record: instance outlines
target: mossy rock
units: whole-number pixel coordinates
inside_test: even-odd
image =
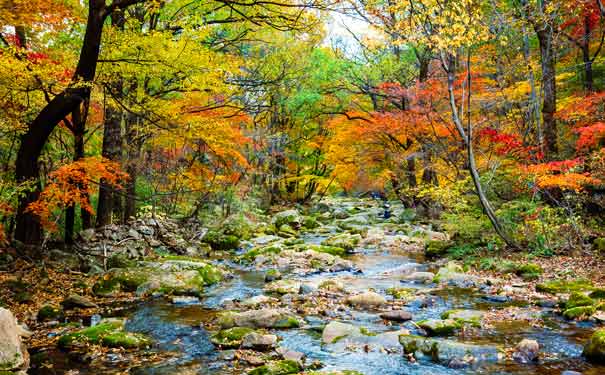
[[[152,342],[147,336],[137,333],[132,333],[124,331],[124,321],[120,320],[108,320],[101,322],[95,326],[86,328],[82,330],[62,336],[58,339],[58,347],[66,349],[71,349],[88,345],[93,344],[114,348],[140,348],[149,346]]]
[[[295,250],[300,252],[308,250],[311,250],[316,252],[325,253],[335,256],[341,256],[341,257],[346,255],[346,250],[342,248],[333,246],[320,245],[310,244],[303,244],[294,246]]]
[[[415,291],[415,289],[402,287],[394,287],[386,289],[386,294],[389,295],[393,296],[393,298],[398,299],[406,299],[414,295]]]
[[[570,296],[565,305],[566,310],[567,309],[571,309],[576,307],[585,306],[591,306],[595,303],[594,302],[591,298],[584,294],[579,292],[573,292]]]
[[[543,273],[543,269],[540,265],[533,263],[525,263],[527,264],[518,265],[515,271],[516,274],[526,280],[533,280],[538,278]]]
[[[418,326],[426,331],[429,336],[448,336],[454,334],[463,324],[453,319],[428,319],[417,322]]]
[[[278,254],[283,251],[283,247],[279,244],[270,245],[261,247],[254,248],[250,250],[238,258],[239,261],[243,263],[252,263],[258,256],[263,255]]]
[[[573,308],[567,309],[563,312],[563,316],[567,319],[572,320],[588,317],[595,313],[596,311],[596,307],[594,306],[579,306]]]
[[[590,298],[595,299],[605,299],[605,288],[595,288],[589,295]]]
[[[474,327],[481,327],[481,321],[484,315],[484,312],[476,310],[471,310],[456,309],[452,310],[448,310],[441,314],[441,319],[452,319],[462,325],[468,324]]]
[[[253,329],[245,327],[234,327],[228,329],[222,330],[215,334],[211,336],[211,342],[224,348],[236,348],[240,346],[243,340],[244,336],[254,331]]]
[[[125,268],[134,267],[138,264],[135,260],[129,259],[127,255],[122,253],[118,253],[110,256],[107,260],[107,266],[109,269],[114,268]]]
[[[98,281],[94,284],[92,289],[94,294],[98,296],[112,296],[121,291],[128,292],[135,292],[140,285],[146,282],[149,278],[149,275],[155,270],[141,267],[142,268],[112,269],[107,273]]]
[[[593,248],[600,253],[605,253],[605,238],[601,238],[596,238],[593,242]]]
[[[50,305],[45,305],[38,311],[37,316],[37,320],[41,322],[43,321],[54,320],[60,319],[63,315],[63,311],[61,307],[54,306]]]
[[[254,369],[248,372],[248,375],[281,375],[296,374],[303,370],[300,365],[297,361],[291,360],[282,360],[280,361],[274,361],[270,362],[263,366]]]
[[[221,225],[221,232],[225,235],[229,236],[233,236],[237,238],[245,240],[250,239],[251,235],[255,230],[254,224],[243,215],[232,215],[225,220]]]
[[[605,364],[605,329],[599,329],[593,333],[590,339],[585,345],[582,353],[585,358],[592,363]]]
[[[353,234],[343,233],[344,234],[339,234],[326,239],[321,244],[325,246],[331,247],[340,248],[350,251],[354,249],[361,241],[362,239],[361,235],[357,234]]]
[[[319,371],[305,372],[306,375],[364,375],[363,373],[353,370],[339,370],[337,371]]]
[[[317,219],[311,216],[305,216],[302,223],[303,227],[307,229],[314,229],[319,227],[320,225],[317,220]]]
[[[582,279],[569,281],[563,280],[552,280],[541,283],[536,285],[536,290],[540,292],[545,292],[553,294],[562,293],[570,293],[576,291],[587,291],[593,289],[593,286],[589,281]]]
[[[425,245],[425,255],[429,258],[435,258],[442,257],[446,255],[449,248],[451,248],[454,244],[450,241],[428,240]]]
[[[239,248],[240,240],[237,236],[229,234],[225,234],[218,231],[211,231],[213,230],[207,232],[202,241],[210,245],[213,250],[233,250]]]

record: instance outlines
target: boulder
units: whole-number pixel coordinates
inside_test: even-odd
[[[583,351],[583,356],[589,361],[593,363],[605,364],[605,329],[600,329],[595,331],[585,345]]]
[[[302,371],[302,367],[297,361],[289,360],[281,360],[279,361],[273,361],[252,370],[247,373],[249,375],[281,375],[296,374]]]
[[[262,328],[297,328],[302,324],[298,317],[286,310],[280,309],[261,309],[259,310],[251,310],[243,312],[235,312],[229,311],[221,313],[218,318],[218,323],[223,329],[235,327]]]
[[[346,299],[346,303],[355,307],[362,308],[377,308],[387,303],[386,299],[381,295],[372,291],[368,291],[363,293],[351,296]]]
[[[244,300],[241,303],[241,305],[246,306],[255,307],[259,305],[273,303],[280,301],[276,298],[271,297],[264,295],[257,295]]]
[[[0,374],[4,371],[25,371],[29,366],[29,355],[22,341],[22,337],[30,335],[27,331],[17,324],[17,320],[9,310],[0,307]]]
[[[452,319],[462,324],[469,324],[476,327],[481,327],[481,321],[485,313],[481,311],[477,310],[457,310],[449,310],[443,313],[441,316],[442,319]]]
[[[460,265],[454,262],[449,262],[445,267],[441,267],[435,276],[433,281],[437,283],[447,284],[453,286],[461,288],[467,288],[476,287],[479,283],[477,277],[465,273]]]
[[[327,246],[338,247],[350,252],[361,242],[362,238],[360,234],[353,234],[343,233],[328,238],[320,244]]]
[[[288,225],[295,229],[299,229],[302,224],[302,217],[299,212],[295,208],[290,210],[283,211],[274,215],[272,219],[271,224],[278,228],[279,228],[283,225]]]
[[[380,315],[381,318],[385,320],[393,321],[398,322],[403,322],[408,321],[412,319],[412,315],[410,312],[403,310],[395,310],[391,311],[388,311],[381,314]]]
[[[140,348],[149,346],[152,342],[147,336],[137,333],[126,332],[124,329],[124,321],[117,319],[102,320],[99,324],[72,333],[61,336],[58,341],[58,347],[69,350],[79,348],[86,347],[92,344],[113,348]]]
[[[238,348],[242,343],[245,336],[254,332],[252,328],[244,327],[234,327],[232,328],[224,329],[212,335],[210,339],[213,344],[219,346],[224,349],[234,348]]]
[[[457,329],[461,328],[461,324],[453,319],[428,319],[417,322],[417,325],[421,328],[425,330],[428,336],[448,336],[454,334]]]
[[[61,302],[61,304],[65,310],[70,310],[76,308],[95,308],[99,306],[93,302],[88,298],[75,294],[71,294]]]
[[[245,349],[250,349],[263,351],[268,350],[274,348],[277,342],[277,336],[272,334],[264,334],[256,332],[251,332],[244,336],[242,342],[241,347]]]
[[[318,287],[319,289],[328,291],[333,292],[340,292],[344,291],[345,288],[343,283],[337,280],[331,279],[333,280],[326,280],[321,283]]]
[[[432,282],[435,277],[435,274],[431,272],[423,272],[417,271],[419,272],[414,272],[404,277],[404,281],[416,283],[428,283]]]
[[[361,330],[359,327],[349,324],[336,321],[332,321],[325,326],[322,335],[322,342],[325,343],[330,344],[334,343],[343,338],[353,335],[361,335]]]
[[[63,311],[61,307],[46,304],[40,309],[37,314],[37,320],[40,322],[52,320],[60,320],[63,316]]]
[[[279,280],[272,282],[268,284],[264,287],[264,291],[268,293],[285,294],[298,294],[300,290],[302,283],[294,280],[287,279],[285,280]]]
[[[528,339],[524,339],[517,344],[513,353],[513,358],[516,362],[520,363],[525,364],[537,361],[539,356],[539,352],[540,346],[536,340]]]
[[[280,271],[275,269],[271,269],[267,271],[266,270],[264,277],[265,282],[270,282],[274,281],[279,280],[282,278],[282,275]]]
[[[452,360],[457,359],[472,358],[472,362],[495,362],[501,359],[498,348],[494,346],[467,344],[451,340],[432,338],[428,338],[411,335],[401,335],[398,340],[403,347],[405,354],[412,354],[418,359],[428,359],[447,366]]]

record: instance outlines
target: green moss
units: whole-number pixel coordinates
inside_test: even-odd
[[[152,269],[144,268],[129,268],[125,269],[113,269],[108,273],[93,286],[93,293],[99,296],[110,296],[120,291],[131,292],[136,291],[139,286],[147,281],[150,275],[153,271]]]
[[[425,245],[425,255],[430,258],[442,257],[446,255],[449,248],[453,246],[452,242],[448,241],[428,240]]]
[[[605,238],[596,238],[593,242],[593,248],[598,251],[598,252],[603,253],[605,252]]]
[[[583,355],[591,362],[596,363],[605,363],[605,329],[600,329],[595,331],[589,340],[584,347],[583,351]]]
[[[584,294],[579,292],[573,292],[570,296],[568,300],[565,305],[565,309],[570,309],[581,306],[591,306],[595,303],[594,302],[591,298]]]
[[[270,245],[268,246],[260,247],[249,250],[248,252],[239,257],[239,262],[249,263],[253,262],[257,257],[261,255],[278,254],[284,249],[278,245]]]
[[[61,317],[62,313],[63,313],[61,308],[59,307],[49,305],[45,305],[38,311],[37,318],[38,321],[55,320]]]
[[[365,327],[360,327],[360,333],[366,336],[375,336],[378,334],[376,333],[371,331]]]
[[[197,270],[202,278],[202,283],[206,286],[215,284],[219,282],[223,279],[223,272],[213,265],[208,264]]]
[[[346,250],[342,248],[333,246],[320,245],[310,244],[302,244],[294,246],[295,250],[300,252],[308,250],[311,250],[316,252],[325,253],[336,256],[346,256]]]
[[[388,288],[386,291],[387,294],[392,296],[396,299],[405,299],[412,296],[414,294],[415,290],[411,288],[395,287],[391,287],[393,288]]]
[[[217,318],[217,324],[222,327],[226,328],[235,326],[235,313],[231,311],[224,311],[219,314]]]
[[[93,344],[97,344],[109,347],[116,347],[131,348],[148,346],[151,342],[145,335],[134,333],[125,332],[123,329],[124,322],[120,320],[112,320],[110,321],[104,321],[95,326],[86,328],[82,330],[62,336],[58,341],[58,346],[62,348],[69,348]]]
[[[222,330],[211,336],[211,342],[216,345],[219,345],[225,348],[235,348],[240,346],[244,337],[245,336],[253,331],[253,329],[244,327],[236,327]]]
[[[293,317],[287,317],[275,323],[275,328],[298,328],[301,326],[301,322],[297,319]]]
[[[595,288],[589,295],[590,298],[597,299],[605,299],[605,288]]]
[[[481,327],[481,317],[480,313],[474,313],[471,311],[456,309],[452,310],[448,310],[441,314],[441,319],[452,319],[458,323],[458,325],[462,326],[466,324],[479,328]],[[463,314],[466,312],[468,314]]]
[[[537,279],[543,273],[543,269],[540,265],[533,263],[525,263],[527,264],[518,265],[515,271],[516,274],[524,279],[529,280]]]
[[[114,254],[107,259],[107,267],[111,269],[112,268],[122,268],[135,267],[137,263],[133,260],[129,259],[127,255],[118,253]]]
[[[540,292],[545,292],[553,294],[562,293],[570,293],[576,291],[585,291],[590,290],[594,287],[592,285],[589,281],[582,279],[570,281],[560,280],[552,280],[536,285],[536,290]]]
[[[281,375],[296,374],[303,370],[298,362],[291,360],[282,360],[280,361],[276,361],[270,362],[265,365],[252,370],[248,372],[248,375]]]
[[[440,320],[432,319],[428,319],[417,322],[418,326],[426,331],[429,336],[447,336],[451,335],[455,333],[457,329],[461,328],[463,324],[455,320],[451,319]]]
[[[209,244],[213,250],[231,250],[239,248],[239,239],[236,235],[224,234],[217,231],[208,231],[204,237],[203,237],[202,241]]]
[[[580,306],[568,309],[567,309],[563,312],[563,316],[567,319],[572,320],[590,316],[595,313],[596,309],[595,306]]]
[[[302,225],[307,229],[314,229],[320,226],[316,219],[316,218],[310,216],[306,216],[303,218],[303,222]]]

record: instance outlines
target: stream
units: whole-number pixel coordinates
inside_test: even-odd
[[[394,298],[386,293],[387,289],[395,287],[406,287],[418,289],[423,298],[412,300],[404,306],[413,316],[413,320],[401,323],[386,322],[379,317],[380,311],[349,309],[330,312],[321,317],[303,316],[310,325],[299,328],[270,330],[279,337],[279,346],[306,354],[307,362],[320,361],[324,367],[319,371],[355,370],[367,375],[414,374],[560,374],[567,369],[592,375],[605,374],[605,367],[592,366],[581,357],[582,346],[594,329],[593,323],[566,321],[547,307],[538,307],[527,303],[489,299],[481,288],[466,289],[402,281],[404,275],[413,271],[437,271],[437,264],[423,260],[423,253],[370,245],[355,249],[355,253],[346,257],[359,269],[353,271],[312,273],[305,275],[284,273],[284,279],[293,279],[315,287],[326,280],[336,280],[342,283],[349,294],[373,290],[390,301]],[[162,298],[153,299],[133,307],[128,314],[127,330],[149,334],[156,342],[153,350],[177,352],[176,356],[159,365],[138,368],[129,372],[138,375],[183,374],[244,374],[246,369],[233,366],[233,351],[219,350],[210,341],[210,333],[205,328],[230,301],[237,301],[263,294],[264,272],[253,267],[240,265],[225,259],[215,259],[216,263],[229,266],[233,273],[232,278],[208,289],[199,304],[175,305]],[[446,337],[450,340],[479,345],[495,345],[502,348],[512,348],[524,338],[538,340],[542,357],[537,363],[519,364],[512,361],[481,362],[462,369],[456,369],[425,359],[410,362],[403,354],[401,348],[393,352],[370,346],[365,348],[334,344],[322,344],[321,331],[311,327],[318,322],[327,323],[332,319],[362,327],[376,334],[403,329],[417,335],[420,329],[414,322],[431,318],[438,319],[443,312],[453,309],[467,309],[493,312],[517,306],[517,314],[540,315],[542,324],[532,324],[532,320],[519,319],[498,321],[488,326]],[[318,244],[333,233],[325,231],[304,232],[301,236],[305,243]],[[380,202],[364,199],[362,207],[375,216],[380,206]],[[383,241],[388,241],[399,234],[385,232]],[[341,203],[347,205],[358,205],[357,200]]]

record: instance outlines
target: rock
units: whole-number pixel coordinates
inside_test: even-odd
[[[490,302],[503,303],[508,302],[510,299],[510,297],[506,295],[496,294],[491,294],[483,296],[484,299]]]
[[[436,241],[445,242],[449,241],[449,235],[445,233],[441,232],[438,232],[430,230],[426,230],[425,233],[426,236],[429,241]]]
[[[229,311],[221,313],[218,318],[218,324],[223,328],[239,327],[260,328],[297,328],[302,324],[298,317],[287,311],[282,309],[261,309],[259,310],[251,310],[243,312],[233,312]]]
[[[434,258],[441,257],[447,254],[448,249],[453,246],[453,242],[448,241],[434,240],[428,240],[425,245],[425,253],[426,257],[430,258]]]
[[[416,283],[428,283],[432,282],[435,277],[435,274],[431,272],[414,272],[404,277],[404,281],[406,281]]]
[[[63,312],[62,308],[55,306],[49,305],[45,305],[38,311],[37,316],[37,320],[40,322],[47,321],[58,320],[63,316]]]
[[[271,222],[276,228],[281,228],[282,225],[288,225],[294,229],[300,229],[302,222],[302,218],[299,212],[295,208],[290,210],[283,211],[274,215]]]
[[[253,307],[264,304],[273,303],[279,302],[279,299],[271,297],[264,295],[258,295],[244,300],[240,303],[244,306],[248,306]]]
[[[563,312],[563,316],[567,319],[571,320],[587,318],[594,314],[596,310],[595,306],[580,306],[568,309]]]
[[[379,307],[383,305],[387,302],[385,298],[379,294],[371,291],[369,291],[364,293],[348,297],[346,300],[346,303],[355,307],[362,308],[375,308]]]
[[[392,288],[388,288],[386,291],[387,294],[393,296],[394,299],[407,299],[413,296],[416,291],[415,289],[402,287],[394,287]]]
[[[287,224],[282,224],[278,229],[278,233],[277,233],[280,237],[291,238],[295,238],[298,234],[296,230],[291,226]]]
[[[412,315],[410,312],[403,310],[394,310],[392,311],[388,311],[381,314],[380,315],[381,318],[387,320],[391,321],[400,322],[408,321],[412,319]]]
[[[251,240],[255,245],[260,246],[264,246],[280,241],[281,239],[280,237],[272,235],[264,235],[266,236],[261,236],[254,238]]]
[[[232,327],[234,328],[225,329],[218,332],[211,336],[210,340],[213,344],[227,349],[232,348],[238,348],[242,344],[244,337],[249,334],[254,332],[252,328],[246,327]]]
[[[481,311],[475,310],[451,310],[444,312],[441,316],[442,319],[452,319],[462,324],[469,324],[476,327],[481,327],[481,321],[485,313]]]
[[[302,366],[304,362],[304,360],[306,356],[305,354],[300,352],[287,349],[287,348],[280,347],[276,350],[279,355],[281,355],[283,359],[288,360],[296,361],[297,362]]]
[[[90,242],[95,239],[95,230],[92,228],[88,228],[90,229],[86,229],[80,232],[79,235],[82,240],[86,242]]]
[[[524,339],[518,343],[513,354],[513,358],[516,362],[520,363],[525,364],[537,361],[539,356],[539,350],[540,348],[538,342],[535,340],[528,339]]]
[[[462,324],[452,319],[428,319],[417,322],[418,326],[426,331],[428,336],[448,336],[454,334],[457,329],[461,328]]]
[[[536,291],[541,292],[545,292],[553,294],[562,293],[570,293],[576,291],[586,291],[592,289],[592,283],[586,280],[580,279],[568,281],[566,280],[552,280],[536,285]]]
[[[143,225],[142,225],[137,228],[137,230],[138,232],[146,236],[153,236],[155,232],[154,233],[154,229],[149,226]]]
[[[57,249],[49,250],[48,256],[50,261],[58,266],[65,267],[72,270],[79,270],[81,264],[80,259],[77,254],[72,253],[68,253]]]
[[[321,283],[318,287],[319,289],[328,291],[333,292],[340,292],[344,291],[345,288],[343,283],[337,280],[326,280]]]
[[[29,366],[29,355],[25,346],[22,341],[22,337],[28,335],[24,329],[18,325],[17,320],[9,310],[0,307],[0,374],[3,370],[10,371],[25,371]]]
[[[277,336],[272,334],[263,334],[255,332],[252,332],[243,337],[243,339],[241,347],[247,349],[251,349],[263,351],[271,349],[276,346],[277,340]]]
[[[172,304],[179,305],[195,305],[200,303],[200,301],[198,297],[190,296],[175,296],[171,298]]]
[[[112,348],[140,348],[149,346],[152,342],[147,336],[137,333],[126,332],[124,329],[124,321],[117,319],[102,320],[99,324],[72,333],[61,336],[58,341],[58,347],[65,349],[72,349],[84,347],[94,344]]]
[[[233,250],[238,248],[240,244],[240,240],[237,236],[225,234],[217,231],[208,231],[201,240],[210,245],[213,250]]]
[[[264,278],[265,282],[270,282],[274,281],[279,280],[282,278],[282,274],[277,270],[273,269],[266,271]]]
[[[93,294],[100,296],[114,296],[120,292],[134,292],[142,296],[155,293],[200,296],[205,286],[215,284],[223,278],[223,272],[215,266],[202,262],[197,262],[185,260],[169,260],[160,263],[148,262],[140,262],[139,267],[110,269],[93,287]]]
[[[343,233],[330,237],[322,242],[321,244],[327,246],[338,247],[346,250],[347,251],[351,251],[360,243],[362,239],[361,235],[357,234],[353,234]]]
[[[312,284],[308,283],[304,283],[303,285],[302,283],[299,289],[299,294],[311,294],[317,291],[318,289],[317,287]]]
[[[434,338],[428,338],[411,335],[400,335],[399,340],[404,349],[404,353],[408,354],[412,354],[418,359],[428,359],[441,364],[446,365],[455,358],[460,359],[466,358],[475,362],[481,362],[488,361],[495,362],[500,359],[498,348],[491,346],[487,346],[462,343],[450,340]]]
[[[298,362],[291,360],[282,360],[280,361],[273,361],[266,364],[250,371],[246,374],[251,375],[281,375],[296,374],[303,370],[301,366]]]
[[[239,214],[241,215],[232,215],[227,218],[223,221],[221,225],[221,229],[223,234],[237,237],[237,238],[246,240],[250,238],[252,233],[255,229],[254,223],[249,220],[246,216]]]
[[[298,294],[300,290],[302,283],[298,281],[287,279],[289,280],[280,280],[272,282],[268,284],[264,287],[265,292],[269,293],[286,294]]]
[[[595,303],[594,302],[591,298],[584,294],[579,292],[572,292],[567,301],[565,305],[565,309],[570,309],[581,306],[591,306]]]
[[[441,267],[435,276],[433,281],[439,283],[447,284],[453,286],[461,288],[468,288],[477,286],[479,283],[476,277],[465,273],[460,265],[454,262],[449,262],[445,267]]]
[[[343,323],[336,321],[332,321],[326,325],[323,331],[322,336],[322,342],[325,343],[330,344],[334,343],[343,338],[352,335],[358,335],[362,333],[360,328],[350,324]]]
[[[533,263],[525,263],[527,264],[518,265],[514,273],[526,280],[533,280],[538,279],[543,272],[543,270],[541,266],[537,264]]]
[[[599,329],[594,332],[587,343],[585,345],[582,353],[585,358],[592,363],[605,364],[605,329]]]
[[[70,310],[76,308],[95,308],[99,306],[93,302],[89,299],[85,297],[75,294],[71,294],[61,302],[61,304],[65,310]]]

